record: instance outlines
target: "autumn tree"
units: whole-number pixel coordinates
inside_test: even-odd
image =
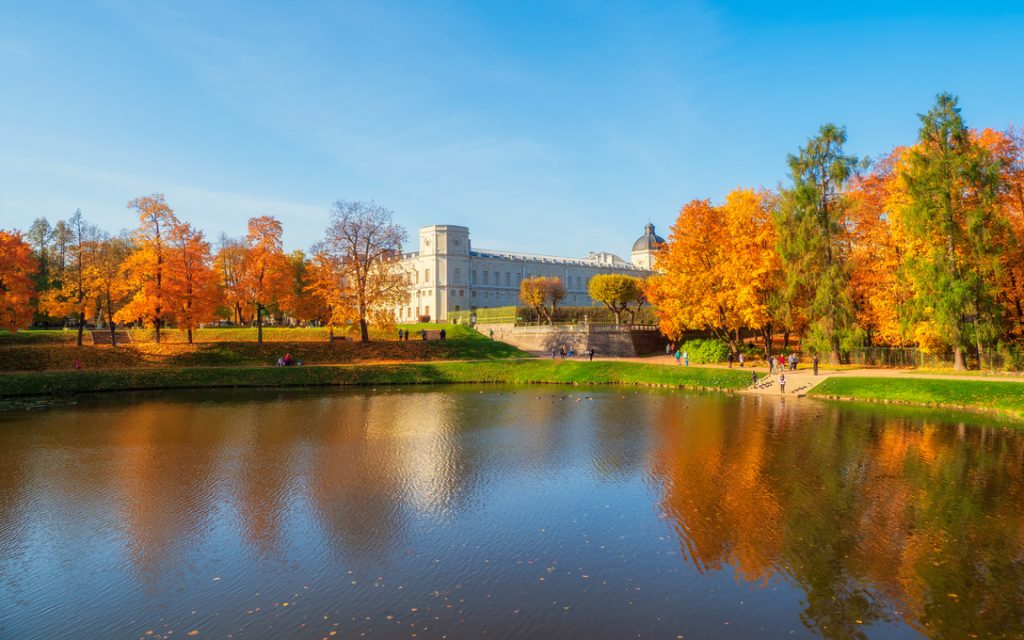
[[[777,250],[778,235],[773,216],[778,197],[769,190],[736,188],[727,195],[725,201],[718,211],[725,228],[724,251],[719,254],[719,273],[730,300],[730,305],[739,325],[759,331],[764,343],[764,355],[771,356],[774,331],[783,314],[783,288],[784,278],[781,260]],[[741,342],[736,335],[736,347]]]
[[[33,300],[35,296],[33,277],[39,265],[33,257],[30,245],[24,241],[18,232],[0,230],[0,328],[13,332],[30,325],[33,317]]]
[[[339,200],[333,205],[325,239],[313,248],[318,262],[328,275],[322,299],[333,308],[334,317],[347,317],[358,323],[361,342],[369,342],[369,323],[388,324],[393,321],[392,309],[408,299],[408,279],[400,260],[407,232],[392,221],[392,212],[376,203]]]
[[[856,345],[860,338],[849,285],[848,246],[845,223],[847,205],[844,190],[859,165],[856,157],[845,154],[846,129],[832,124],[820,127],[819,134],[788,158],[792,185],[782,191],[776,219],[779,238],[778,246],[787,280],[787,302],[807,319],[808,329],[804,339],[815,351],[828,353],[831,363],[840,363],[842,353]]]
[[[84,330],[88,313],[95,308],[95,302],[91,295],[94,290],[90,281],[93,271],[99,234],[98,229],[84,219],[81,210],[77,210],[68,220],[60,222],[60,227],[67,230],[67,235],[62,238],[62,252],[64,256],[62,267],[56,275],[57,279],[45,296],[44,309],[51,315],[72,316],[76,319],[77,329],[76,345],[82,347]]]
[[[632,319],[645,301],[644,284],[643,279],[623,274],[600,274],[592,277],[588,284],[588,293],[591,298],[604,304],[614,315],[616,324],[620,324],[622,313],[628,313]]]
[[[567,297],[567,291],[561,279],[557,277],[536,276],[531,278],[523,279],[520,284],[520,300],[525,304],[533,308],[539,320],[546,320],[549,324],[553,323],[558,304]]]
[[[181,223],[172,228],[168,238],[171,249],[169,257],[167,285],[174,293],[173,299],[175,305],[174,314],[177,326],[186,330],[188,343],[193,343],[193,331],[202,323],[209,322],[215,319],[217,309],[221,302],[220,292],[217,285],[217,275],[212,266],[211,248],[201,232],[194,229],[187,223]]]
[[[244,291],[243,268],[245,262],[246,247],[243,239],[232,238],[222,233],[218,240],[218,246],[215,258],[215,266],[223,292],[225,305],[230,309],[231,318],[235,324],[240,325],[245,323],[244,308],[248,301]]]
[[[115,315],[124,303],[130,292],[122,276],[122,264],[132,252],[131,241],[128,236],[100,237],[96,251],[89,282],[93,290],[92,295],[98,306],[101,316],[105,317],[111,336],[111,345],[116,346],[116,328]]]
[[[172,315],[174,305],[173,292],[167,285],[167,262],[169,255],[169,236],[179,222],[173,211],[167,204],[162,193],[133,199],[128,206],[138,212],[139,226],[133,235],[133,252],[124,262],[122,268],[126,282],[133,292],[128,303],[115,314],[114,321],[128,324],[138,319],[155,328],[155,339],[158,344],[161,339],[161,329]]]
[[[964,351],[973,341],[981,355],[985,342],[991,342],[999,311],[996,301],[996,278],[1002,248],[995,240],[1001,233],[996,207],[1001,184],[999,164],[988,151],[973,141],[960,112],[957,97],[943,92],[929,113],[922,115],[918,143],[910,152],[901,176],[907,190],[908,202],[902,214],[910,243],[906,271],[914,285],[913,320],[930,328],[931,338],[953,350],[954,369],[961,370],[966,366]]]
[[[720,211],[707,200],[694,200],[683,206],[677,219],[670,229],[669,239],[655,257],[656,275],[649,278],[646,293],[655,310],[662,332],[673,339],[679,340],[686,330],[707,330],[729,344],[731,350],[737,350],[736,329],[740,327],[742,320],[737,310],[737,300],[730,281],[723,276],[726,262],[738,262],[731,251],[728,228]]]
[[[53,234],[53,227],[45,217],[39,217],[34,220],[24,238],[32,248],[32,256],[38,266],[33,278],[33,282],[37,295],[34,302],[36,314],[38,319],[46,318],[45,311],[39,300],[51,286],[51,258],[50,245]]]
[[[286,255],[289,269],[289,284],[288,291],[282,298],[280,302],[281,309],[294,319],[303,322],[307,322],[324,319],[328,312],[327,307],[322,298],[312,294],[309,289],[312,279],[310,272],[310,262],[304,252],[300,250],[296,250]]]
[[[258,342],[262,344],[264,315],[268,306],[285,295],[288,290],[288,264],[283,252],[282,235],[283,231],[281,223],[271,215],[249,218],[245,255],[242,267],[242,281],[247,303],[253,307],[257,325]]]

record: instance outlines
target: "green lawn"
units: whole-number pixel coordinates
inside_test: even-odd
[[[288,367],[237,367],[31,372],[16,373],[0,376],[0,396],[14,396],[136,389],[214,387],[421,384],[464,383],[536,383],[652,385],[694,388],[737,389],[747,386],[748,378],[744,372],[693,367],[681,368],[625,362],[583,362],[524,359],[492,362],[432,362],[401,364]]]
[[[1000,381],[970,380],[950,380],[899,378],[831,377],[809,391],[810,396],[831,396],[861,400],[898,402],[925,405],[936,405],[1009,413],[1024,418],[1024,383]]]

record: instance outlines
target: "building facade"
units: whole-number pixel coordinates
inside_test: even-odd
[[[411,322],[423,315],[437,321],[447,320],[450,311],[519,305],[519,290],[522,279],[539,276],[559,277],[565,285],[568,294],[562,304],[568,306],[589,306],[595,303],[587,293],[590,278],[599,274],[625,274],[643,277],[650,275],[656,246],[664,241],[655,234],[653,225],[648,224],[643,235],[633,245],[630,263],[609,252],[596,252],[582,258],[571,258],[472,248],[468,227],[452,225],[432,225],[419,229],[419,250],[404,254],[402,259],[410,278],[410,297],[406,304],[395,309],[398,322]]]

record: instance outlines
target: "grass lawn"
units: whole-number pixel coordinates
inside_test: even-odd
[[[651,385],[694,388],[737,389],[747,386],[748,378],[744,372],[694,367],[678,368],[627,362],[589,362],[525,359],[487,362],[430,362],[403,364],[374,364],[335,366],[175,368],[120,370],[26,372],[0,375],[0,396],[14,396],[136,389],[228,387],[414,384],[471,383],[538,383]]]
[[[1024,417],[1024,383],[980,380],[975,381],[902,378],[831,377],[810,390],[808,396],[831,396],[858,400],[885,401],[924,405],[935,405],[1010,413],[1018,417]]]
[[[380,361],[415,362],[433,360],[485,360],[530,357],[526,353],[508,344],[492,340],[465,326],[445,326],[450,336],[446,341],[431,340],[425,342],[412,335],[407,343],[390,337],[365,344],[353,341],[328,342],[324,331],[323,339],[287,341],[281,339],[296,332],[315,331],[319,329],[272,329],[264,336],[268,338],[262,345],[255,342],[255,329],[209,329],[211,333],[225,331],[227,336],[251,336],[251,341],[208,340],[192,344],[170,341],[160,343],[140,342],[114,347],[99,345],[74,346],[74,332],[18,332],[8,341],[0,340],[0,372],[59,370],[73,369],[77,360],[87,370],[175,367],[260,366],[272,365],[286,352],[305,364],[338,364]],[[69,340],[22,336],[34,333],[69,334]],[[409,325],[410,334],[422,328],[434,328],[439,325]]]

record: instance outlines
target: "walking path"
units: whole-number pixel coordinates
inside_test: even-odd
[[[979,381],[999,381],[1024,383],[1024,376],[1003,374],[945,374],[919,373],[916,369],[864,368],[833,370],[820,368],[816,377],[811,366],[801,362],[797,371],[786,371],[786,396],[795,395],[800,398],[823,381],[835,376],[847,377],[896,378]],[[767,365],[760,364],[757,366],[731,367],[736,370],[757,372],[759,379],[758,383],[740,391],[740,393],[760,395],[780,395],[778,383],[778,374],[769,375]],[[655,355],[643,357],[595,357],[593,361],[623,361],[666,366],[678,366],[673,356],[665,355]],[[704,368],[729,368],[724,363],[713,365],[689,365]],[[550,358],[550,352],[533,352],[536,356]],[[576,360],[587,360],[584,357],[577,355]]]

